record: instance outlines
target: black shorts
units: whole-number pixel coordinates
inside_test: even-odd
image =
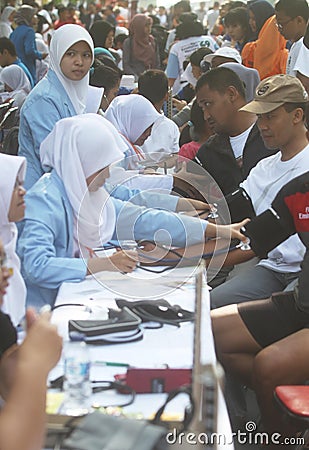
[[[259,345],[264,348],[302,329],[309,327],[309,315],[299,310],[295,302],[295,294],[292,290],[291,292],[282,292],[277,294],[273,294],[270,299],[249,302],[238,304],[238,311],[248,330]]]

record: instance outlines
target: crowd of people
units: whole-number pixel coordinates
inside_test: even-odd
[[[39,310],[45,305],[54,306],[61,283],[81,280],[100,271],[132,272],[137,267],[136,252],[118,250],[108,257],[95,257],[94,249],[110,242],[130,239],[155,243],[144,247],[144,262],[154,245],[177,248],[177,254],[200,256],[219,248],[227,252],[207,258],[212,322],[217,355],[227,374],[255,391],[260,410],[263,429],[267,431],[294,432],[286,428],[273,404],[273,390],[278,384],[304,384],[309,377],[307,353],[309,310],[305,292],[308,244],[306,219],[300,228],[295,218],[300,207],[294,198],[286,202],[287,213],[295,219],[294,234],[262,256],[252,250],[236,247],[233,242],[247,240],[241,229],[273,206],[289,189],[308,181],[309,161],[308,127],[309,121],[309,8],[307,0],[279,0],[273,5],[266,0],[214,2],[207,10],[203,1],[195,11],[187,0],[181,0],[168,10],[163,6],[131,11],[126,0],[108,4],[48,4],[43,7],[29,0],[19,6],[12,0],[0,12],[0,105],[12,99],[17,109],[14,125],[18,132],[18,155],[0,154],[0,394],[6,400],[0,415],[0,447],[6,449],[41,449],[44,441],[46,380],[48,373],[60,358],[62,342],[47,313]],[[215,203],[226,207],[227,217],[207,218]],[[16,329],[25,319],[28,327],[22,345],[17,345]],[[1,132],[1,148],[11,132],[5,127]],[[245,209],[239,208],[235,194],[247,200]]]

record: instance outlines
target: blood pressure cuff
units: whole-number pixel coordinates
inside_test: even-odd
[[[250,239],[250,246],[254,253],[261,258],[266,258],[268,253],[278,245],[288,238],[291,235],[281,222],[279,217],[274,210],[266,210],[265,212],[256,217],[244,227],[243,233]]]
[[[231,223],[239,222],[246,218],[250,218],[251,219],[256,216],[250,197],[244,189],[240,187],[236,190],[230,194],[226,195],[222,202],[226,202],[230,213],[231,219]],[[220,217],[220,210],[224,210],[220,206],[221,200],[218,203],[218,213]]]
[[[305,246],[309,249],[309,172],[307,172],[292,180],[279,191],[272,204],[272,207],[255,218],[244,227],[244,234],[250,238],[250,246],[257,255],[261,257],[266,257],[267,253],[289,237],[297,232]]]
[[[132,311],[135,314],[144,322],[156,322],[162,324],[168,324],[178,326],[183,322],[194,320],[194,313],[184,309],[177,305],[172,305],[164,299],[150,300],[128,301],[124,299],[116,299],[117,306],[121,309],[125,307]]]

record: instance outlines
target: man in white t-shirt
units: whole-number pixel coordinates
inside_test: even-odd
[[[178,126],[170,119],[163,114],[162,109],[164,103],[168,97],[168,79],[164,72],[160,70],[147,70],[138,78],[138,90],[140,94],[148,99],[153,104],[155,108],[161,115],[154,123],[150,136],[149,136],[141,147],[146,158],[144,165],[152,165],[165,160],[174,154],[178,154],[179,150],[179,138],[180,134]]]
[[[209,33],[211,33],[213,28],[215,25],[219,16],[220,10],[219,12],[220,4],[218,1],[215,1],[212,9],[209,10],[206,15],[206,26],[208,29]]]
[[[181,39],[173,44],[170,50],[166,69],[166,73],[169,79],[169,85],[173,87],[173,93],[176,94],[181,90],[181,76],[184,71],[183,65],[185,61],[187,61],[192,53],[202,47],[208,48],[213,52],[218,49],[218,45],[214,39],[210,36],[203,35],[203,27],[199,22],[193,21],[190,23],[183,23],[177,27],[177,34],[181,27],[187,27],[188,30]]]
[[[287,75],[275,75],[262,81],[257,88],[254,100],[240,110],[257,114],[258,118],[257,124],[265,144],[269,148],[279,148],[280,152],[262,160],[253,168],[246,179],[241,184],[251,199],[255,212],[259,214],[271,207],[272,202],[282,186],[297,176],[309,170],[309,148],[304,121],[304,112],[308,99],[308,95],[302,84],[297,78]],[[262,260],[254,267],[242,273],[216,288],[211,293],[211,300],[212,308],[217,308],[225,305],[266,298],[270,297],[275,292],[284,290],[293,280],[297,279],[300,269],[300,264],[303,259],[305,248],[297,236],[292,236],[269,253],[267,258]],[[237,250],[230,253],[228,263],[235,264],[250,259],[255,254],[250,250]]]
[[[298,68],[294,66],[296,65],[298,59],[299,53],[303,44],[303,39],[306,29],[306,25],[309,18],[309,8],[307,0],[279,0],[275,6],[276,18],[278,29],[284,38],[292,42],[292,45],[290,49],[287,63],[286,72],[289,75],[297,76]],[[309,61],[307,58],[306,65],[309,66]]]

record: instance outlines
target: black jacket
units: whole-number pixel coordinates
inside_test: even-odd
[[[208,139],[199,149],[193,161],[201,166],[213,177],[225,196],[235,190],[238,186],[248,175],[250,171],[260,160],[277,152],[279,150],[270,150],[266,148],[259,132],[257,125],[255,124],[250,133],[246,142],[243,153],[242,167],[240,168],[236,160],[229,140],[229,136],[225,134],[216,134]]]

